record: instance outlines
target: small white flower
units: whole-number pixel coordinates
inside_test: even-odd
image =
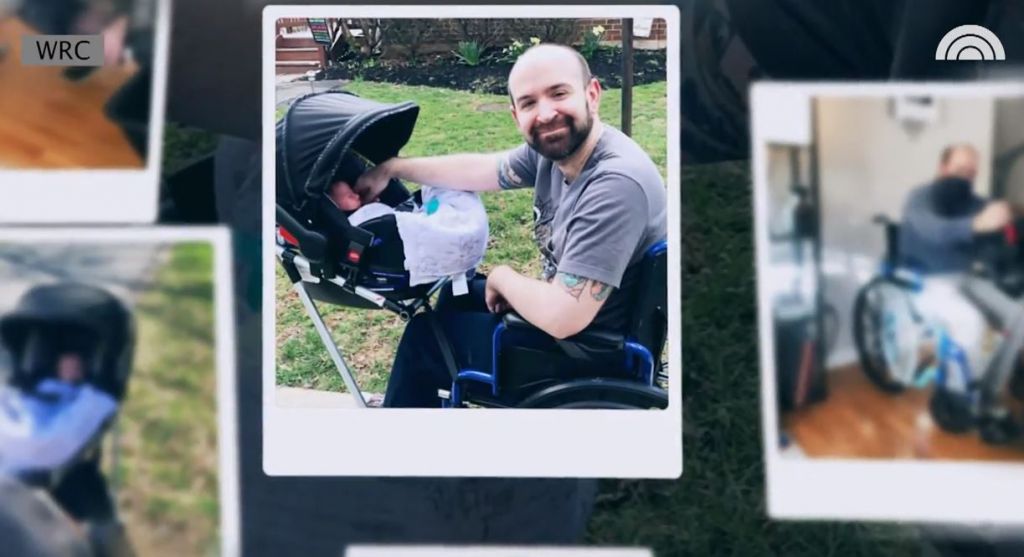
[[[592,28],[592,33],[597,36],[602,35],[605,31],[605,27],[599,25]]]
[[[531,37],[530,41],[532,45],[537,45],[541,43],[541,39],[538,37]]]

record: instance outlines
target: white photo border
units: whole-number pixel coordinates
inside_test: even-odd
[[[171,16],[171,0],[158,0],[154,28],[154,43],[147,151],[144,169],[76,169],[72,170],[28,169],[0,169],[0,225],[19,224],[138,224],[153,223],[157,217],[162,163]]]
[[[190,242],[208,243],[214,249],[213,266],[215,337],[216,393],[218,429],[217,445],[218,453],[219,541],[222,556],[241,555],[240,526],[240,481],[237,421],[235,335],[232,253],[229,230],[222,227],[158,227],[65,228],[49,227],[0,227],[0,244],[90,244],[178,244]]]
[[[446,545],[351,545],[346,548],[344,557],[654,557],[650,548],[630,547],[622,547],[520,546]]]
[[[980,523],[1024,524],[1019,502],[1024,496],[1024,464],[1011,463],[820,458],[787,458],[780,455],[778,410],[776,394],[771,294],[768,277],[770,272],[767,137],[787,121],[801,118],[800,114],[782,114],[797,105],[793,99],[842,98],[887,98],[893,96],[933,96],[945,98],[986,97],[1024,97],[1024,83],[807,83],[762,83],[756,84],[751,91],[751,125],[759,328],[761,383],[761,403],[767,483],[766,488],[768,515],[776,519],[801,519],[928,522],[932,523]]]
[[[263,454],[264,472],[273,476],[588,477],[651,478],[674,479],[682,474],[681,308],[680,129],[680,20],[677,6],[269,6],[263,12],[263,232]],[[281,408],[275,405],[275,255],[274,251],[275,193],[275,55],[274,44],[275,22],[281,17],[321,17],[343,14],[347,17],[456,18],[520,18],[525,12],[534,17],[654,17],[667,21],[667,125],[669,216],[669,407],[665,410],[563,410],[307,409]],[[448,450],[454,439],[473,439],[472,449]]]

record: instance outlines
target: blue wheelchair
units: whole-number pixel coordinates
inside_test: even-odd
[[[1002,336],[986,369],[971,369],[964,350],[940,322],[924,314],[918,309],[915,298],[927,279],[917,270],[902,260],[899,251],[899,224],[882,215],[875,215],[874,222],[885,229],[886,252],[877,275],[858,290],[853,309],[853,332],[861,367],[869,379],[883,391],[895,394],[910,388],[922,389],[935,385],[928,405],[931,415],[940,428],[953,433],[963,433],[977,427],[985,441],[996,444],[1009,442],[1020,434],[1019,424],[1004,408],[1000,399],[1005,391],[1023,380],[1019,357],[1024,340],[1024,306],[1007,292],[1020,279],[1009,272],[996,277],[989,271],[979,270],[980,275],[966,279],[963,292],[982,312],[993,327],[1002,331]]]
[[[336,179],[354,180],[370,165],[395,157],[411,136],[419,108],[414,103],[382,104],[343,92],[310,94],[295,101],[277,125],[276,230],[276,254],[347,387],[359,405],[366,406],[360,389],[317,308],[317,302],[367,309],[386,309],[406,321],[421,312],[433,312],[432,299],[448,282],[448,278],[429,284],[411,286],[404,265],[404,248],[393,213],[353,226],[324,193]],[[586,330],[568,339],[555,340],[513,313],[505,315],[492,333],[493,359],[491,370],[467,369],[455,362],[440,327],[434,327],[452,379],[450,390],[439,393],[441,407],[598,408],[648,409],[668,407],[667,369],[662,360],[667,334],[667,242],[652,245],[638,265],[640,287],[633,293],[628,325],[624,331]],[[393,179],[379,199],[399,211],[415,209],[422,201]]]

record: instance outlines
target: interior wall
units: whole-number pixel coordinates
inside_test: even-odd
[[[1024,143],[1024,99],[1001,99],[996,102],[995,133],[995,152],[998,156]],[[1024,154],[1016,159],[1006,178],[1006,197],[1014,203],[1018,205],[1024,206]]]
[[[981,195],[987,195],[990,187],[994,137],[995,100],[979,98],[938,99],[934,121],[918,126],[910,126],[892,117],[892,101],[882,98],[829,98],[816,101],[819,161],[825,298],[838,312],[838,335],[830,352],[829,365],[836,366],[857,361],[852,332],[852,306],[858,288],[872,276],[884,251],[883,229],[871,222],[873,215],[882,213],[898,220],[907,194],[934,178],[942,149],[949,144],[968,142],[979,150],[981,162],[975,188]]]

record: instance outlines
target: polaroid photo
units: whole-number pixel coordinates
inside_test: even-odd
[[[69,538],[92,547],[95,554],[153,553],[238,555],[240,550],[238,465],[235,398],[234,331],[230,243],[227,230],[211,228],[180,229],[156,227],[140,229],[0,228],[0,408],[0,475],[32,489],[70,529]],[[24,527],[31,529],[40,517],[25,512]]]
[[[549,557],[654,557],[652,552],[645,548],[605,547],[600,548],[566,547],[521,547],[469,546],[438,546],[359,545],[346,547],[345,557]]]
[[[170,13],[170,0],[132,0],[117,3],[40,1],[0,3],[0,170],[0,224],[39,223],[79,224],[92,223],[151,223],[156,219],[162,154]]]
[[[763,424],[769,513],[772,518],[1024,524],[1017,502],[1024,493],[1024,304],[1024,218],[1024,84],[831,84],[761,83],[752,89],[752,123]]]
[[[270,7],[264,11],[263,59],[264,470],[273,476],[436,476],[677,478],[682,472],[680,319],[679,12],[672,6],[441,6],[393,8],[365,6]],[[634,86],[627,84],[623,111],[622,55],[633,62]],[[395,164],[434,155],[452,157],[413,162],[413,174],[390,174]],[[515,61],[537,43],[538,47],[512,72]],[[578,223],[568,239],[568,219]]]

